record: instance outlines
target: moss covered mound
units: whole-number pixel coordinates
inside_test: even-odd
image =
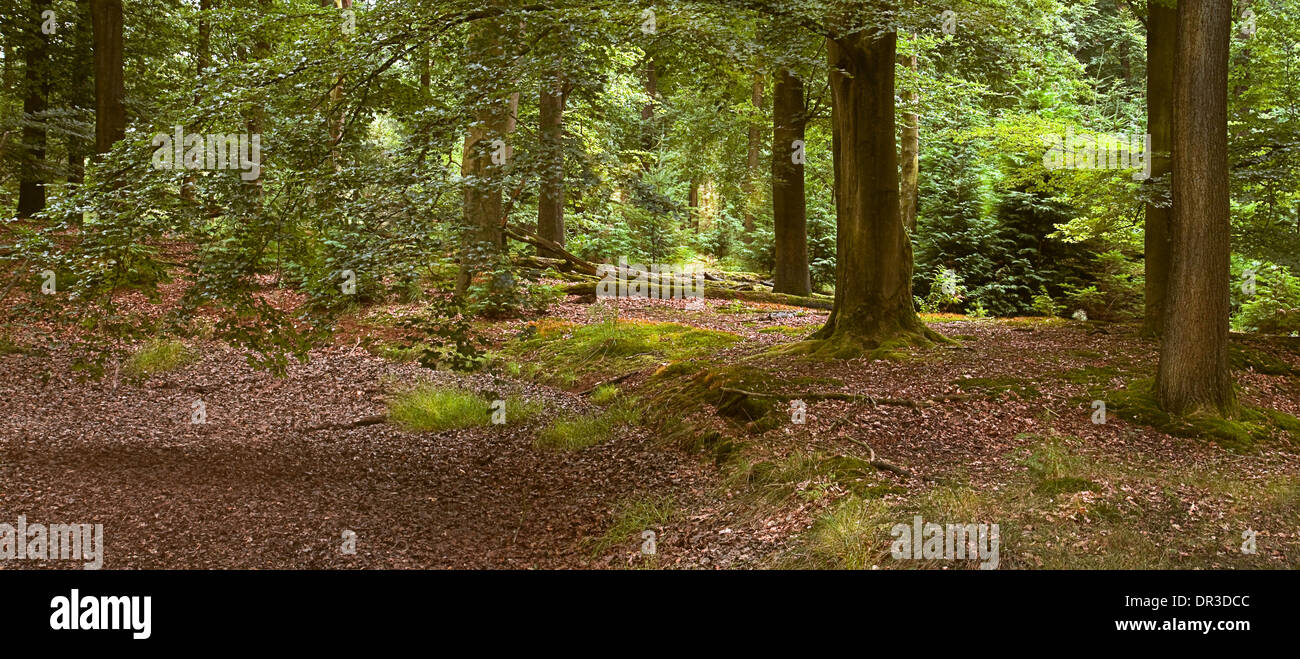
[[[586,325],[557,321],[544,321],[537,323],[529,338],[509,343],[502,348],[502,354],[508,357],[517,357],[528,364],[521,374],[545,383],[569,386],[603,380],[639,370],[657,363],[702,357],[730,346],[741,338],[728,332],[696,328],[681,324],[611,319]]]
[[[1234,418],[1227,418],[1205,411],[1199,411],[1183,415],[1171,415],[1160,409],[1154,395],[1154,381],[1150,379],[1133,380],[1127,388],[1111,395],[1107,401],[1108,409],[1123,419],[1152,427],[1173,436],[1210,439],[1223,447],[1236,452],[1252,452],[1258,449],[1258,443],[1279,442],[1295,445],[1300,441],[1300,420],[1286,413],[1241,405]]]

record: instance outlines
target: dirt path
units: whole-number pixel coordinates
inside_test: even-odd
[[[531,442],[541,423],[583,403],[569,393],[485,377],[457,377],[338,350],[314,354],[310,364],[292,367],[284,380],[251,370],[234,352],[210,346],[201,361],[139,385],[62,381],[63,365],[24,355],[0,356],[0,519],[13,524],[21,514],[31,523],[103,523],[106,568],[547,568],[597,566],[580,539],[602,534],[616,503],[646,491],[690,498],[702,490],[703,468],[682,454],[649,446],[642,435],[625,435],[576,454],[533,449]],[[526,426],[500,426],[442,433],[407,433],[384,423],[342,430],[306,430],[324,422],[348,421],[381,412],[384,381],[435,378],[478,389],[520,393],[545,402],[545,412]],[[356,554],[341,553],[344,529],[357,532]],[[203,400],[207,423],[190,423],[195,400]],[[14,567],[71,567],[69,562],[13,562]]]
[[[320,351],[280,379],[248,367],[240,353],[213,343],[198,344],[201,359],[143,383],[75,382],[68,377],[68,355],[0,354],[0,522],[104,524],[106,568],[393,568],[772,567],[799,548],[800,537],[849,495],[845,483],[816,466],[836,455],[864,456],[863,444],[913,471],[911,476],[880,472],[867,477],[898,517],[954,488],[957,519],[992,518],[1024,533],[1023,542],[1006,546],[1006,567],[1127,565],[1114,556],[1150,555],[1136,566],[1293,567],[1299,554],[1300,456],[1274,445],[1254,455],[1235,455],[1205,441],[1176,438],[1117,418],[1095,425],[1089,403],[1155,366],[1155,346],[1120,327],[1102,335],[1060,323],[938,322],[933,326],[961,343],[922,351],[898,361],[823,363],[760,354],[764,346],[791,340],[821,318],[757,313],[691,313],[651,308],[624,310],[627,316],[732,330],[744,339],[709,358],[723,364],[743,363],[788,390],[829,389],[870,396],[923,399],[963,392],[971,397],[923,409],[874,406],[865,401],[813,400],[805,421],[750,435],[732,428],[744,447],[727,470],[628,428],[605,442],[571,453],[533,447],[534,438],[559,415],[595,411],[584,396],[486,374],[458,375],[380,359],[348,344]],[[431,380],[496,398],[517,394],[542,404],[542,412],[524,424],[416,434],[382,423],[342,429],[312,429],[383,413],[385,392],[418,380]],[[609,549],[595,554],[589,542],[607,533],[625,502],[669,499],[673,517],[657,527],[659,552],[652,561],[640,557],[638,531],[622,533]],[[1083,491],[1023,497],[1029,458],[1063,437],[1069,446],[1061,462],[1086,477]],[[1300,378],[1236,370],[1246,403],[1300,415]],[[651,409],[649,415],[689,415],[700,430],[729,423],[703,403],[683,410]],[[1249,527],[1263,539],[1258,556],[1242,557],[1239,537]],[[0,562],[0,567],[70,568],[69,561]],[[556,305],[559,316],[582,322],[583,305]],[[356,532],[356,554],[342,553],[344,530]],[[207,423],[190,423],[196,401],[202,401]],[[849,534],[841,545],[865,545],[871,538]],[[521,331],[521,322],[498,327],[503,336]],[[1298,369],[1300,356],[1278,353]]]

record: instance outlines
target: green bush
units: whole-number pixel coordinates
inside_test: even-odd
[[[1240,264],[1234,263],[1234,272],[1240,267],[1240,273],[1233,279],[1232,296],[1238,301],[1238,311],[1232,318],[1233,329],[1271,334],[1293,335],[1300,332],[1300,277],[1293,276],[1285,266],[1255,262]],[[1253,283],[1248,276],[1254,274]]]

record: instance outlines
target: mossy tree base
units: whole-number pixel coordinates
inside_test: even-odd
[[[1292,445],[1300,445],[1300,420],[1286,413],[1237,404],[1232,415],[1223,415],[1212,409],[1200,408],[1176,415],[1165,412],[1155,398],[1153,380],[1143,379],[1131,382],[1128,388],[1113,395],[1106,401],[1110,409],[1121,418],[1150,427],[1173,436],[1195,438],[1208,438],[1227,449],[1236,452],[1253,452],[1258,450],[1260,444],[1279,440]]]
[[[841,327],[828,332],[829,324],[807,340],[774,348],[771,354],[799,355],[819,359],[853,359],[865,357],[872,360],[881,359],[902,359],[904,355],[902,351],[908,348],[927,348],[939,344],[951,344],[953,341],[926,327],[918,321],[915,328],[906,329],[898,328],[890,332],[877,334],[847,330]]]

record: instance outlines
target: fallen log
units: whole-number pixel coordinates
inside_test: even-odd
[[[526,229],[508,224],[504,226],[504,231],[507,236],[521,242],[527,243],[539,248],[544,249],[561,256],[563,260],[568,261],[575,269],[584,274],[597,275],[597,270],[595,265],[569,252],[562,246],[548,239],[541,237]]]
[[[845,439],[867,449],[871,455],[867,462],[878,469],[890,471],[906,477],[911,477],[912,473],[903,467],[887,460],[878,458],[874,450],[871,446],[864,442],[851,437],[845,437]]]
[[[703,291],[704,297],[708,299],[738,300],[750,302],[776,304],[813,309],[830,310],[833,306],[833,299],[795,296],[785,294],[760,291],[744,291],[706,285]],[[565,293],[571,295],[578,295],[588,299],[595,300],[598,283],[584,283],[571,284],[562,288]],[[664,299],[671,298],[674,291],[672,286],[658,285],[660,295]],[[653,289],[655,285],[643,285]]]
[[[544,270],[551,268],[558,270],[568,265],[568,261],[564,259],[525,255],[521,255],[513,258],[511,263],[515,266],[540,270]]]
[[[333,430],[348,429],[380,424],[386,421],[386,415],[372,415],[349,422],[330,422],[308,427],[304,430],[311,432],[328,429]]]

